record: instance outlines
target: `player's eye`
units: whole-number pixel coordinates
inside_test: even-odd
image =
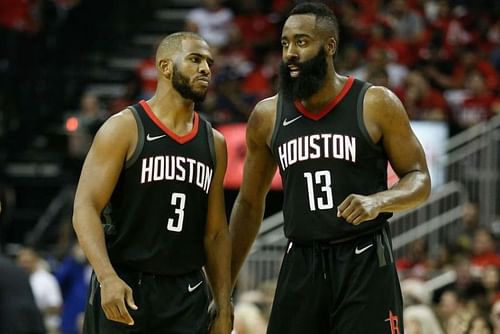
[[[300,47],[306,46],[307,44],[308,43],[304,40],[302,39],[298,39],[300,40],[297,40],[297,45]]]

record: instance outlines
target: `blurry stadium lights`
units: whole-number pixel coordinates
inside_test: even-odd
[[[73,116],[67,118],[65,123],[65,127],[68,132],[74,132],[78,129],[79,125],[79,122],[77,117]]]

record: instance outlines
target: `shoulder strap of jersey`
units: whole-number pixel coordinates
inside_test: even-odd
[[[271,139],[271,147],[274,147],[274,145],[277,135],[278,134],[281,122],[283,105],[283,101],[282,94],[278,92],[277,97],[277,102],[276,115],[274,124],[273,133]]]
[[[136,121],[137,127],[137,144],[135,149],[131,157],[127,160],[125,164],[125,168],[129,168],[138,158],[143,148],[144,144],[144,127],[140,116],[138,111],[144,112],[143,108],[138,104],[136,104],[127,108],[131,111]]]
[[[208,140],[208,144],[213,164],[215,170],[217,161],[215,148],[214,137],[213,128],[210,122],[203,117],[204,116],[199,115],[202,120],[204,121],[206,128]]]
[[[366,92],[372,85],[368,82],[364,82],[358,94],[357,100],[356,107],[358,126],[369,145],[374,149],[379,151],[382,149],[381,146],[374,143],[371,138],[364,122],[364,99]]]

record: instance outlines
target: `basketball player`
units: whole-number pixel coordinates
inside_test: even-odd
[[[209,333],[227,334],[231,331],[229,302],[230,282],[230,242],[225,214],[222,184],[226,167],[226,146],[224,138],[194,111],[194,104],[204,99],[210,80],[213,60],[207,43],[196,34],[181,32],[164,37],[157,50],[158,85],[155,95],[148,101],[143,100],[108,119],[98,132],[85,161],[76,193],[73,224],[82,247],[94,270],[84,324],[84,333],[207,333],[208,290],[202,267],[205,267],[215,301],[216,314]]]
[[[413,208],[424,201],[430,193],[430,180],[423,150],[411,129],[404,108],[395,95],[384,87],[379,87],[336,73],[333,60],[338,50],[338,27],[336,18],[329,8],[320,3],[301,3],[294,8],[284,24],[281,37],[282,51],[281,86],[278,94],[257,104],[248,121],[247,136],[247,152],[242,186],[231,215],[230,231],[232,236],[232,276],[234,281],[257,233],[263,217],[265,198],[277,166],[280,172],[284,188],[284,232],[289,241],[278,281],[267,333],[402,334],[403,330],[401,293],[392,253],[388,222],[391,212]],[[388,190],[386,173],[388,160],[400,178],[397,184]]]

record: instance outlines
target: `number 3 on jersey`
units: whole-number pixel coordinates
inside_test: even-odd
[[[177,219],[171,218],[168,219],[167,230],[175,232],[181,232],[183,227],[184,213],[186,197],[185,193],[172,193],[171,200],[170,204],[176,207],[174,213],[177,215]]]
[[[329,170],[321,170],[313,173],[309,172],[305,172],[304,175],[307,183],[307,187],[310,210],[312,211],[332,209],[334,206],[332,189],[331,174]],[[315,196],[314,185],[318,185],[322,187],[320,187],[321,195],[317,197]]]

